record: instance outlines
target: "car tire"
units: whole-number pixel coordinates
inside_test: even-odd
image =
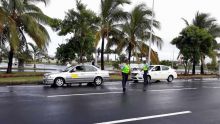
[[[168,82],[172,82],[173,80],[173,76],[171,75],[169,75],[167,79]]]
[[[102,85],[103,81],[104,80],[100,77],[96,77],[94,80],[94,84],[97,86],[98,86]]]
[[[56,78],[54,82],[55,86],[60,87],[64,85],[65,81],[63,78]]]

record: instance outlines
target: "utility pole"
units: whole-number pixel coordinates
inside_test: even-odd
[[[153,0],[152,7],[152,13],[151,24],[150,35],[149,48],[148,59],[148,63],[150,66],[151,58],[151,44],[152,40],[153,26],[154,12],[154,0]]]

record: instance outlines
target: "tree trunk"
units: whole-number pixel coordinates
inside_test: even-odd
[[[109,64],[110,59],[109,58],[109,54],[107,54],[107,60]]]
[[[7,73],[11,73],[12,71],[13,57],[13,53],[14,55],[13,51],[14,52],[12,48],[9,52],[8,57],[8,59],[9,63],[8,61]]]
[[[102,35],[102,39],[101,48],[101,70],[104,70],[104,35]]]
[[[200,74],[204,74],[204,56],[201,56],[201,61]]]
[[[24,59],[18,59],[18,72],[24,72]]]
[[[81,49],[80,52],[81,50],[80,55],[80,63],[83,63],[83,56],[82,47]]]
[[[188,65],[186,61],[184,65],[185,71],[184,75],[185,74],[186,76],[187,72],[187,66],[188,68],[187,64]]]
[[[131,52],[131,43],[129,41],[129,56],[128,54],[129,66],[130,64]]]
[[[36,55],[34,55],[34,72],[36,72]]]
[[[196,61],[194,59],[193,62],[192,74],[195,75],[195,71]]]
[[[117,61],[117,58],[115,53],[115,61]]]

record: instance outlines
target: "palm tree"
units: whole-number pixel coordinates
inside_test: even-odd
[[[1,14],[0,23],[5,24],[4,29],[8,31],[6,33],[7,39],[8,43],[9,41],[10,48],[9,57],[8,55],[9,61],[7,71],[7,73],[11,73],[12,65],[12,61],[14,53],[17,49],[20,44],[20,43],[25,36],[24,33],[28,35],[32,38],[39,48],[43,48],[47,45],[50,40],[49,34],[45,28],[42,24],[50,24],[51,18],[43,14],[43,12],[38,7],[34,5],[34,3],[39,2],[44,2],[46,6],[48,2],[48,0],[11,0],[10,1],[6,0],[1,0],[0,13]]]
[[[206,13],[201,13],[197,12],[194,19],[193,18],[192,24],[200,28],[205,29],[211,34],[214,40],[212,43],[213,49],[212,47],[212,51],[208,51],[202,47],[200,53],[201,51],[201,59],[200,57],[201,65],[201,74],[204,74],[204,66],[205,56],[207,55],[212,58],[214,59],[211,60],[215,60],[214,58],[216,58],[216,54],[215,49],[217,49],[220,47],[217,44],[216,38],[219,37],[220,37],[220,26],[215,22],[218,21],[214,18],[210,17],[210,15]],[[189,25],[189,24],[187,20],[183,19],[185,22],[188,27]]]
[[[37,46],[32,43],[28,43],[28,44],[32,49],[33,50],[28,49],[30,52],[31,53],[33,54],[34,68],[35,71],[36,67],[36,62],[37,56],[38,58],[41,54],[42,55],[46,56],[45,52],[46,54],[46,49],[41,49]]]
[[[134,7],[134,8],[128,16],[128,18],[124,24],[118,25],[121,27],[122,31],[116,38],[121,41],[119,41],[115,40],[118,45],[118,48],[116,48],[120,51],[123,51],[124,48],[128,52],[128,56],[129,62],[130,64],[130,60],[132,53],[137,56],[137,52],[139,52],[143,53],[143,51],[147,53],[148,49],[147,43],[146,45],[143,40],[145,40],[149,39],[150,33],[148,32],[151,27],[150,26],[150,19],[147,18],[147,17],[152,15],[152,12],[149,8],[148,10],[145,4],[140,4]],[[155,42],[157,42],[158,47],[161,47],[162,43],[162,39],[154,35],[153,37]],[[153,25],[155,28],[159,28],[159,22],[155,20]],[[156,52],[152,52],[153,55]]]
[[[100,17],[101,19],[100,30],[97,34],[97,41],[99,41],[101,37],[101,69],[104,70],[104,42],[105,38],[109,39],[109,34],[108,34],[112,29],[114,24],[127,18],[127,13],[122,10],[123,9],[119,7],[120,5],[129,4],[130,4],[130,1],[128,0],[101,0],[101,10]]]
[[[97,32],[98,28],[97,26],[99,22],[99,19],[94,12],[86,8],[86,5],[82,4],[81,1],[76,0],[76,6],[77,10],[69,10],[65,18],[62,23],[61,28],[61,32],[60,30],[59,35],[65,35],[68,33],[72,33],[73,35],[73,36],[69,41],[74,47],[75,51],[78,55],[79,57],[80,63],[83,63],[83,56],[85,56],[88,54],[92,55],[91,54],[91,48],[93,51],[93,45],[95,41],[95,33]]]

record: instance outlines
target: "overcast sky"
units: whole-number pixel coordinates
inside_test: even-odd
[[[178,53],[178,49],[171,45],[170,46],[170,42],[173,38],[177,37],[181,30],[186,26],[184,22],[181,18],[185,18],[186,19],[191,23],[192,19],[194,18],[197,11],[205,13],[208,13],[213,17],[217,19],[219,24],[220,16],[219,9],[220,7],[219,0],[155,0],[154,9],[156,16],[155,14],[155,19],[159,21],[161,24],[161,29],[157,31],[156,30],[156,35],[160,36],[163,40],[164,44],[161,50],[158,50],[154,45],[153,48],[154,49],[158,52],[160,60],[172,60],[173,58],[176,60]],[[42,4],[39,5],[47,16],[63,19],[65,16],[65,12],[66,12],[70,9],[75,8],[75,1],[77,0],[51,0],[49,4],[46,7]],[[53,30],[49,30],[49,31],[51,38],[51,42],[49,45],[48,49],[49,55],[55,55],[56,49],[58,46],[58,44],[65,42],[65,37],[59,36],[57,36],[57,33],[52,31]],[[82,2],[83,3],[87,5],[87,7],[97,13],[99,13],[100,4],[100,0],[81,0]],[[131,0],[132,4],[131,5],[127,5],[124,7],[125,11],[129,11],[136,5],[140,3],[145,3],[150,9],[152,6],[152,1],[154,0]]]

